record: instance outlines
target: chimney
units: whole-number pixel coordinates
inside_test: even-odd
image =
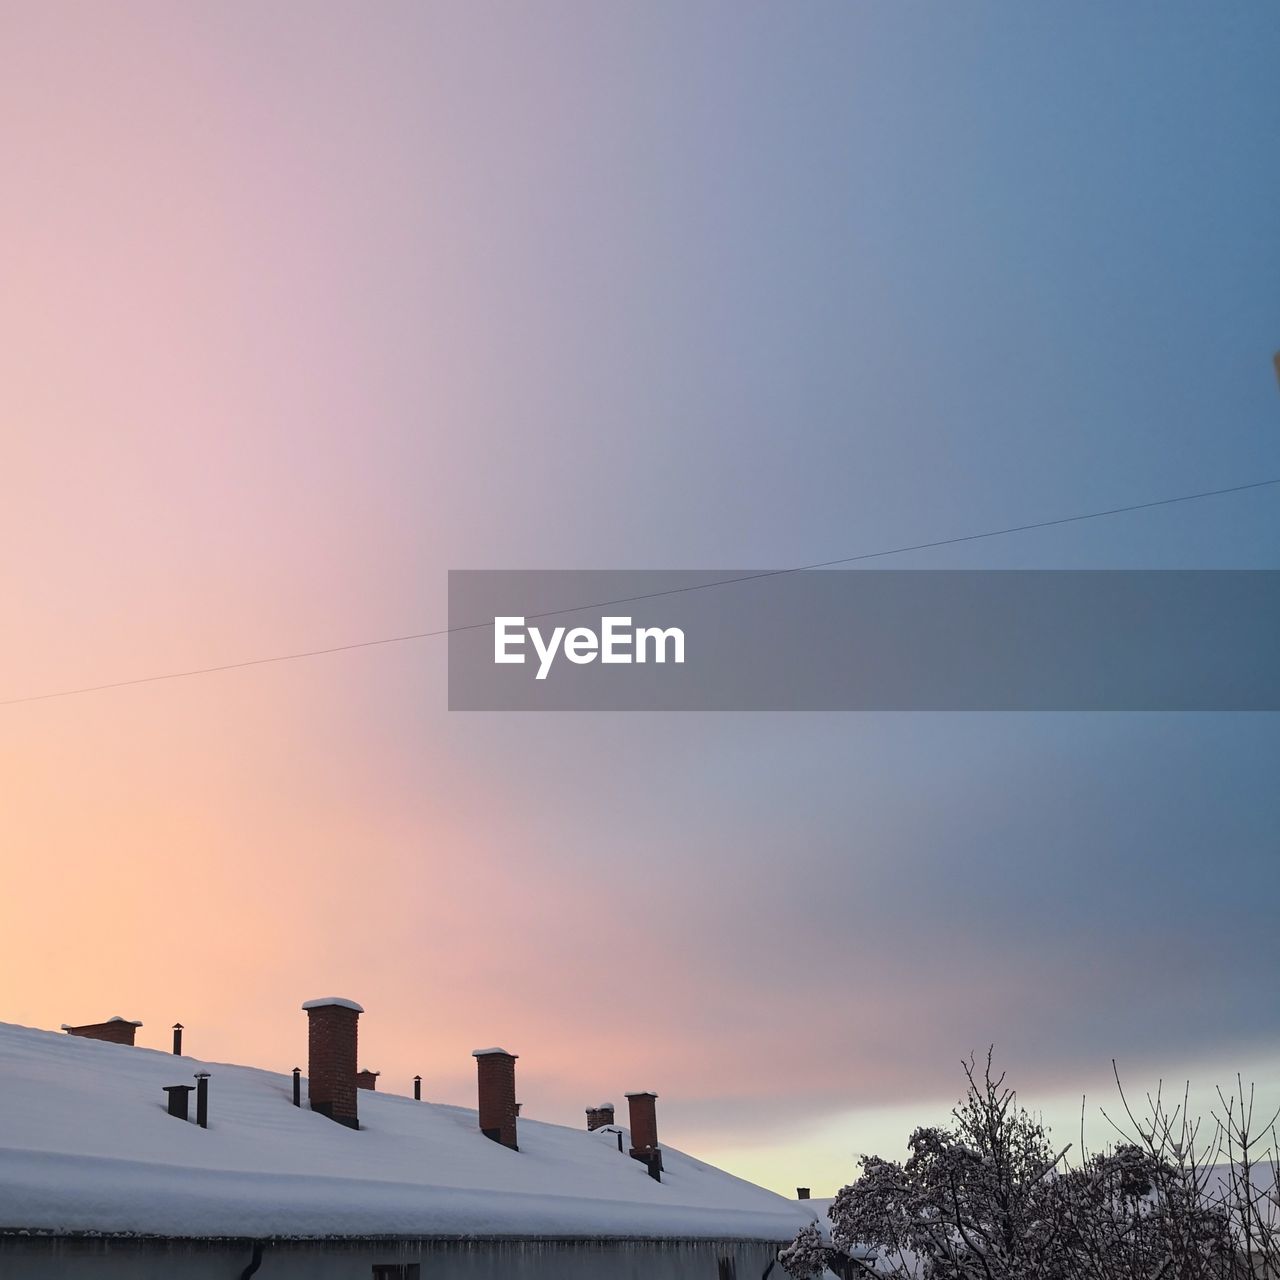
[[[655,1104],[657,1095],[652,1092],[627,1093],[632,1146],[635,1151],[650,1151],[656,1149],[658,1145],[656,1125],[656,1115]]]
[[[811,1189],[808,1187],[797,1187],[797,1200],[809,1200],[811,1197]]]
[[[163,1086],[163,1090],[167,1096],[167,1113],[171,1116],[187,1122],[189,1115],[189,1096],[195,1086],[183,1085]]]
[[[363,1011],[359,1004],[340,997],[329,997],[308,1001],[301,1006],[308,1013],[309,1025],[308,1093],[311,1109],[347,1127],[358,1129],[357,1090],[357,1056],[358,1018]]]
[[[472,1051],[477,1061],[478,1079],[478,1120],[480,1129],[485,1136],[513,1150],[518,1150],[514,1066],[517,1056],[501,1048],[490,1048]]]
[[[657,1140],[655,1104],[657,1095],[649,1091],[627,1094],[632,1145],[629,1155],[647,1165],[650,1176],[661,1182],[662,1164],[662,1153],[658,1146]]]
[[[102,1023],[73,1026],[63,1023],[60,1029],[73,1036],[131,1046],[135,1044],[136,1029],[144,1024],[139,1021],[130,1021],[116,1016]]]
[[[376,1080],[380,1073],[366,1069],[363,1069],[356,1074],[356,1088],[372,1091],[376,1090]]]
[[[416,1101],[421,1101],[421,1091],[422,1077],[418,1074],[413,1079],[413,1096]]]
[[[182,1042],[183,1024],[179,1023],[174,1023],[172,1029],[173,1034],[172,1049],[172,1054],[179,1056],[182,1054]]]
[[[606,1103],[586,1109],[588,1131],[593,1131],[602,1127],[615,1124],[615,1108],[613,1103]]]

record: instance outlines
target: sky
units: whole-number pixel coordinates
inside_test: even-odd
[[[155,4],[0,4],[0,700],[442,627],[449,568],[777,568],[1280,476],[1280,398],[1270,357],[1280,345],[1279,13],[1272,4],[925,5],[921,3]],[[1109,1103],[1112,1058],[1135,1086],[1191,1077],[1202,1090],[1244,1071],[1280,1103],[1278,718],[1264,714],[449,714],[443,642],[424,640],[0,708],[0,1019],[50,1028],[117,1015],[144,1020],[139,1042],[164,1047],[177,1019],[197,1055],[287,1069],[305,1059],[304,999],[336,993],[362,1002],[362,1057],[387,1088],[470,1102],[474,1046],[512,1049],[526,1113],[577,1125],[586,1106],[653,1088],[662,1139],[775,1188],[834,1193],[864,1151],[891,1155],[960,1094],[960,1059],[991,1044],[1026,1102],[1072,1133],[1083,1093]],[[894,558],[900,568],[1280,568],[1280,494],[1261,490]]]

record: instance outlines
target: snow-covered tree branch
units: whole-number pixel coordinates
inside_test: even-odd
[[[1221,1110],[1209,1131],[1188,1115],[1186,1096],[1171,1106],[1159,1090],[1148,1096],[1145,1115],[1135,1116],[1117,1076],[1122,1114],[1115,1144],[1099,1154],[1053,1145],[1045,1127],[1021,1106],[988,1056],[984,1069],[965,1063],[966,1091],[947,1126],[918,1128],[910,1137],[905,1162],[863,1157],[858,1178],[840,1191],[830,1208],[830,1242],[815,1226],[805,1228],[778,1260],[794,1278],[819,1276],[825,1267],[847,1275],[869,1272],[896,1280],[1270,1280],[1280,1279],[1280,1205],[1277,1201],[1276,1118],[1256,1124],[1251,1095],[1240,1082],[1234,1094],[1220,1094]]]

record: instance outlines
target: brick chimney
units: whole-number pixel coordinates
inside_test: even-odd
[[[651,1151],[658,1147],[655,1104],[657,1095],[651,1092],[626,1093],[629,1109],[629,1124],[633,1149],[637,1151]]]
[[[602,1127],[615,1124],[615,1108],[613,1103],[606,1103],[586,1109],[588,1131],[593,1131]]]
[[[311,1109],[347,1127],[358,1128],[357,1089],[357,1057],[358,1019],[363,1010],[359,1004],[343,998],[327,997],[305,1002],[302,1007],[308,1014],[309,1025],[308,1090]]]
[[[517,1107],[515,1095],[515,1063],[517,1056],[501,1048],[489,1048],[472,1051],[477,1062],[478,1080],[478,1124],[485,1136],[513,1150],[518,1150],[517,1137]]]
[[[363,1069],[356,1074],[356,1088],[372,1091],[376,1090],[376,1080],[380,1073],[366,1069]]]
[[[60,1029],[73,1036],[130,1046],[134,1046],[136,1029],[144,1024],[139,1021],[131,1021],[115,1016],[102,1023],[73,1026],[63,1023]]]

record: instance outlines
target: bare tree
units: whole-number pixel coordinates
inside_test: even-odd
[[[1226,1157],[1217,1194],[1234,1227],[1251,1276],[1280,1277],[1280,1143],[1276,1142],[1280,1109],[1263,1124],[1255,1124],[1255,1091],[1251,1084],[1247,1089],[1238,1075],[1234,1095],[1217,1090],[1221,1110],[1214,1113]]]

